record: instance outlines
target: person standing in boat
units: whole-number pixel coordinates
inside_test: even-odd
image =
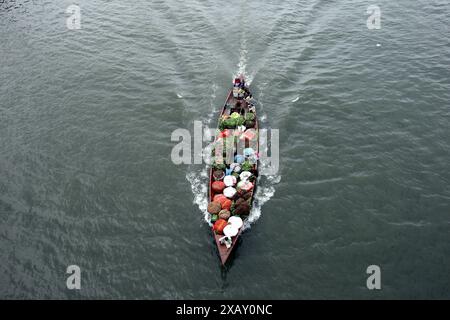
[[[233,97],[238,99],[240,100],[244,99],[248,96],[250,92],[249,91],[248,86],[245,82],[245,80],[239,78],[235,78],[233,84]]]
[[[245,98],[246,96],[246,91],[242,88],[240,88],[238,92],[238,98],[241,100]]]
[[[233,87],[233,97],[237,99],[239,96],[239,88],[235,87]]]

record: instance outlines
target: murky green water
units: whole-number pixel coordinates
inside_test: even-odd
[[[66,25],[68,1],[4,1],[0,5],[0,298],[216,298],[310,299],[315,298],[450,298],[450,80],[449,27],[450,7],[447,1],[376,1],[381,10],[381,29],[373,31],[366,27],[368,1],[230,1],[226,2],[208,1],[77,1],[81,9],[81,30],[68,30]],[[176,166],[170,161],[172,131],[180,127],[192,130],[194,120],[213,125],[233,77],[241,69],[252,79],[252,89],[258,101],[262,127],[280,130],[280,173],[261,179],[253,226],[246,231],[230,268],[222,270],[202,211],[206,202],[205,165]],[[82,290],[73,292],[66,288],[66,268],[73,263],[82,269]],[[373,264],[381,266],[382,291],[369,291],[366,287],[366,267]]]

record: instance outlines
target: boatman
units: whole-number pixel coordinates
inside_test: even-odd
[[[242,88],[241,87],[238,91],[238,99],[243,99],[245,97],[246,93],[244,89]]]

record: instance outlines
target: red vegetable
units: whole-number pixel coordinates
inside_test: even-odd
[[[218,194],[214,196],[213,201],[215,202],[219,202],[223,208],[224,202],[228,200],[223,194]]]
[[[221,192],[225,189],[225,185],[223,181],[216,181],[212,183],[212,189],[214,192],[215,193],[223,193]]]
[[[214,230],[219,234],[223,234],[223,230],[228,224],[228,222],[227,221],[223,219],[219,219],[214,223],[213,230]]]
[[[226,198],[226,199],[222,204],[222,209],[226,210],[230,210],[232,203],[232,201],[231,200]]]
[[[223,130],[225,131],[220,132],[219,137],[222,138],[227,137],[231,135],[231,131],[228,129]]]
[[[208,204],[207,211],[212,214],[218,214],[220,212],[221,208],[221,204],[217,202],[212,202]]]

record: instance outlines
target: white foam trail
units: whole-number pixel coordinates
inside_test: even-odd
[[[193,203],[197,205],[202,213],[204,217],[206,223],[210,224],[209,215],[207,211],[208,199],[207,197],[208,193],[208,186],[209,180],[208,171],[206,167],[201,170],[188,172],[185,178],[190,182],[192,191],[194,195]]]
[[[218,87],[216,83],[213,83],[211,87],[211,93],[210,98],[211,98],[210,102],[211,110],[208,119],[204,120],[206,124],[210,124],[214,116],[217,112],[217,107],[215,104],[216,92]]]
[[[236,75],[235,73],[235,77],[241,75],[239,74],[244,74],[246,73],[247,57],[248,52],[246,47],[246,42],[245,38],[242,38],[241,42],[240,51],[240,57],[238,65],[237,64],[238,70]]]
[[[297,102],[300,98],[299,96],[297,97],[293,100],[292,101],[293,103]]]
[[[240,45],[240,55],[239,62],[237,66],[238,67],[238,71],[234,74],[234,78],[239,76],[240,74],[245,75],[246,82],[250,85],[252,83],[255,73],[247,73],[246,69],[247,67],[248,52],[247,47],[247,41],[245,37],[243,35]]]

